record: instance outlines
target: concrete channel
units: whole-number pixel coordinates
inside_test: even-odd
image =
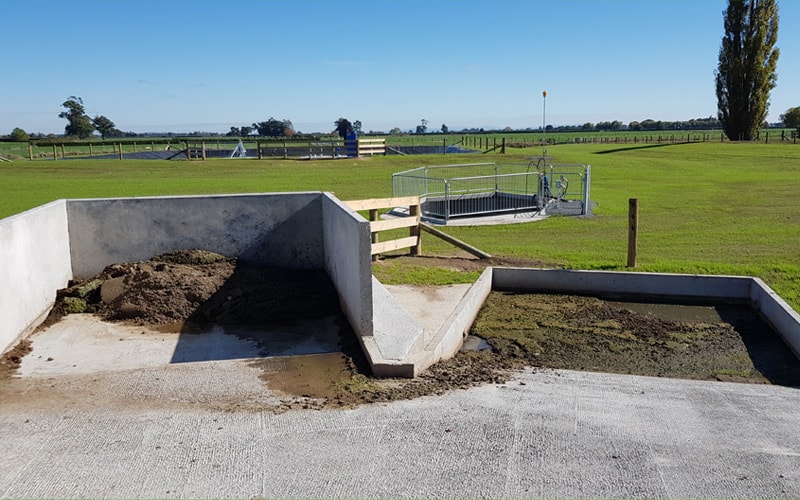
[[[274,412],[247,409],[246,401],[264,389],[242,359],[175,364],[169,370],[142,364],[110,375],[102,386],[126,403],[109,406],[71,397],[92,374],[43,380],[65,391],[31,390],[10,394],[0,390],[0,498],[151,498],[288,497],[373,498],[464,497],[515,498],[526,497],[795,498],[800,496],[800,392],[797,388],[669,379],[559,370],[528,370],[508,382],[411,400],[339,410]],[[0,221],[0,283],[14,284],[0,289],[0,348],[4,350],[30,334],[52,304],[55,292],[75,276],[89,276],[108,264],[145,259],[162,252],[198,247],[259,263],[325,270],[339,293],[342,309],[358,335],[375,369],[389,375],[411,375],[456,350],[491,290],[539,291],[677,300],[742,302],[759,311],[796,354],[800,353],[800,316],[758,278],[509,268],[488,268],[472,286],[457,289],[459,300],[447,308],[446,317],[423,319],[414,301],[371,275],[369,222],[328,193],[306,193],[56,201]],[[229,400],[229,406],[214,406],[217,399]]]

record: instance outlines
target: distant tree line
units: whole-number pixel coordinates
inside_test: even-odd
[[[581,131],[618,131],[622,130],[641,131],[689,130],[713,130],[722,128],[721,122],[717,118],[711,117],[679,121],[670,121],[647,119],[640,121],[631,121],[627,125],[618,120],[612,121],[604,121],[596,123],[587,122],[581,125],[565,126],[555,126],[547,125],[546,131],[570,132]]]
[[[165,132],[145,133],[123,132],[117,129],[113,121],[101,115],[90,118],[86,113],[81,97],[70,96],[62,105],[65,109],[58,116],[67,120],[64,136],[68,138],[88,139],[96,132],[103,138],[166,137],[212,137],[216,136],[245,137],[254,135],[265,137],[307,138],[313,136],[296,132],[292,123],[289,119],[278,120],[272,117],[264,121],[240,127],[231,127],[229,132],[225,133],[197,131],[186,133]],[[718,118],[710,117],[680,121],[668,121],[647,119],[642,121],[631,121],[627,125],[618,120],[594,123],[588,122],[581,125],[547,125],[545,131],[552,132],[663,131],[724,130],[724,125]],[[452,130],[444,123],[439,130],[428,131],[428,121],[423,119],[416,129],[404,131],[397,127],[390,130],[389,135],[442,133],[471,134],[494,133],[527,133],[541,131],[541,127],[535,128],[516,129],[509,127],[502,129],[466,128],[459,130]],[[789,109],[780,116],[780,123],[761,123],[761,128],[794,128],[800,131],[800,106]],[[42,139],[59,137],[54,134],[29,133],[17,126],[8,135],[0,136],[0,140],[23,142],[33,139]],[[330,132],[344,138],[349,130],[362,134],[362,123],[358,120],[351,122],[347,119],[341,117],[333,123],[334,129]],[[367,134],[376,135],[383,135],[388,132],[370,130]]]
[[[231,137],[246,137],[254,134],[263,137],[284,137],[288,138],[299,134],[294,128],[292,123],[289,119],[279,120],[271,117],[267,120],[262,122],[255,122],[251,126],[231,127],[229,132],[224,135]],[[362,123],[358,120],[351,122],[345,118],[341,117],[334,122],[334,128],[333,133],[345,138],[349,130],[357,133],[361,133]]]

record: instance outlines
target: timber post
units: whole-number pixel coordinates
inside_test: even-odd
[[[628,240],[628,248],[627,267],[632,268],[636,268],[637,258],[638,226],[638,199],[633,198],[629,200],[629,217]]]

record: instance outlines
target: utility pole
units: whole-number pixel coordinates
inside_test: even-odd
[[[543,98],[543,108],[542,117],[543,115],[542,124],[543,150],[542,157],[546,156],[546,134],[545,130],[546,126],[546,100],[547,92],[543,90],[542,94]]]

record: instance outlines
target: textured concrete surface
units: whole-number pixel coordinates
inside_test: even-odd
[[[113,334],[119,347],[108,345],[107,333],[85,334],[87,344],[75,347],[76,334],[34,336],[34,351],[23,360],[22,378],[4,381],[0,394],[0,498],[85,497],[124,498],[316,497],[337,498],[436,497],[440,498],[493,497],[791,498],[800,496],[800,392],[797,388],[678,380],[552,370],[523,372],[507,384],[485,386],[433,397],[341,410],[294,410],[278,414],[266,409],[280,404],[284,396],[264,385],[261,369],[254,367],[239,345],[210,350],[229,354],[212,361],[175,363],[169,355],[171,348],[156,336],[140,335],[133,328],[128,335]],[[411,311],[424,307],[447,313],[467,291],[461,286],[418,293],[404,289],[397,300]],[[441,328],[442,318],[421,315],[425,331]],[[104,341],[105,349],[91,350]],[[395,293],[404,287],[387,287]]]
[[[800,391],[793,388],[690,381],[562,371],[523,374],[507,384],[487,386],[422,399],[333,411],[291,411],[284,413],[209,410],[189,402],[169,408],[153,400],[123,407],[41,404],[20,399],[0,406],[0,497],[7,498],[29,497],[182,498],[324,497],[329,498],[422,497],[664,497],[787,498],[800,496]],[[196,363],[192,383],[224,386],[242,377],[219,377],[238,361]],[[119,389],[155,393],[159,378],[132,376]]]

